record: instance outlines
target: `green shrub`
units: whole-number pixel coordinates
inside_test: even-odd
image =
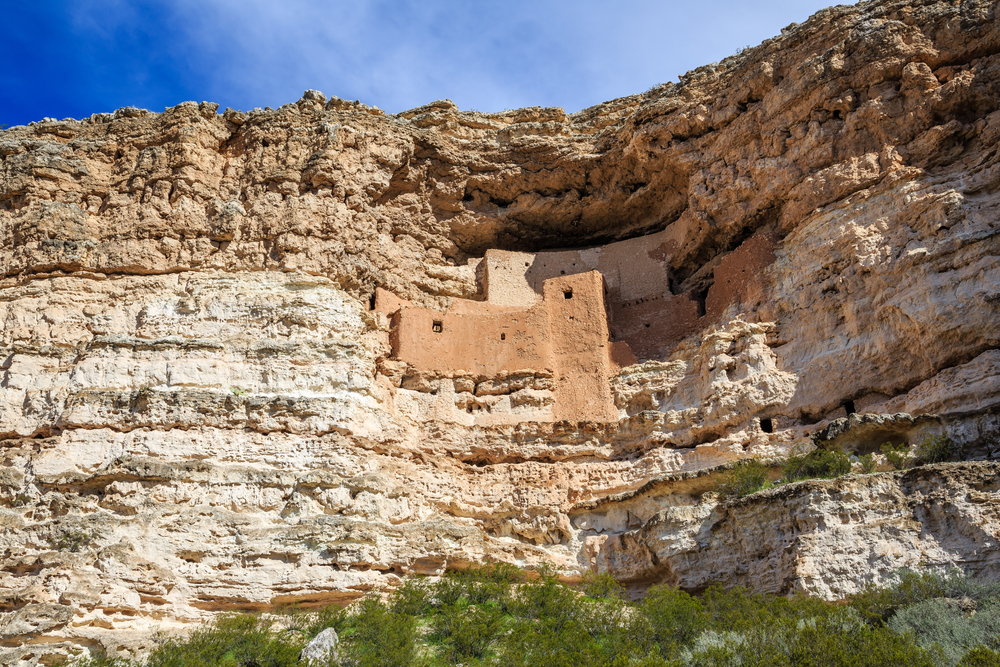
[[[752,594],[743,587],[737,587],[726,589],[719,585],[713,585],[706,590],[701,601],[706,613],[711,620],[711,627],[736,631],[747,631],[762,627],[779,619],[799,617],[801,611],[796,608],[810,601],[804,598],[787,599],[783,597]],[[826,609],[822,602],[815,609]]]
[[[916,446],[914,456],[919,464],[930,464],[964,459],[964,449],[945,435],[928,437]]]
[[[871,584],[851,599],[850,604],[860,612],[862,616],[870,622],[887,622],[897,609],[928,599],[942,596],[945,590],[940,577],[936,573],[925,572],[919,573],[912,570],[904,569],[896,573],[897,581],[887,587]]]
[[[393,613],[376,597],[367,597],[357,604],[351,614],[349,623],[340,643],[342,657],[356,667],[407,667],[414,664],[417,658],[416,645],[416,621],[414,617],[403,614]]]
[[[504,600],[509,594],[513,585],[523,579],[522,573],[513,565],[497,563],[486,567],[474,568],[465,571],[462,576],[465,584],[465,592],[471,602],[477,604],[492,601],[498,602]]]
[[[495,563],[493,564],[476,568],[471,568],[466,571],[471,577],[496,583],[511,584],[521,582],[525,580],[525,575],[520,569],[513,565],[505,563]]]
[[[389,596],[389,607],[392,613],[418,616],[427,612],[431,606],[430,602],[431,590],[424,580],[414,577],[409,577]]]
[[[868,474],[875,472],[877,468],[877,464],[872,453],[868,453],[860,457],[860,463],[863,473]]]
[[[579,667],[583,665],[606,665],[601,647],[596,640],[578,622],[561,623],[547,617],[534,622],[520,618],[498,644],[495,664],[507,667]]]
[[[187,637],[170,639],[162,644],[150,654],[144,664],[148,667],[290,667],[297,665],[300,652],[305,645],[304,637],[271,631],[271,622],[255,615],[242,614],[222,616],[204,628],[194,631]]]
[[[787,662],[776,661],[772,664],[829,666],[834,667],[876,666],[883,667],[938,667],[941,659],[937,652],[915,645],[911,636],[898,634],[883,626],[872,627],[860,622],[843,628],[841,619],[835,615],[817,620],[814,624],[807,622],[797,626],[797,631],[788,636]]]
[[[746,652],[748,639],[745,635],[736,632],[707,630],[696,638],[689,652],[683,652],[684,657],[695,665],[708,667],[710,665],[714,667],[740,667],[744,661],[743,656]]]
[[[1000,582],[996,581],[985,582],[967,578],[961,571],[956,569],[944,574],[930,571],[918,572],[903,568],[895,574],[895,581],[889,586],[880,586],[870,585],[861,593],[852,598],[851,603],[864,617],[873,622],[888,622],[898,610],[930,600],[943,598],[956,600],[967,598],[975,603],[991,604],[995,600],[1000,600]]]
[[[851,462],[849,456],[841,450],[817,448],[805,454],[799,454],[789,457],[783,468],[782,479],[786,482],[793,482],[808,479],[821,479],[834,478],[850,473],[851,469]]]
[[[640,643],[642,638],[633,635],[634,619],[629,606],[623,600],[611,598],[595,599],[583,596],[575,596],[572,611],[554,616],[543,615],[536,619],[515,615],[509,631],[502,634],[496,644],[496,657],[492,665],[572,666],[581,665],[619,666],[623,667],[638,664],[661,666],[670,664]]]
[[[302,632],[307,639],[311,639],[327,628],[333,628],[340,636],[348,626],[349,615],[346,609],[333,605],[329,605],[316,611],[306,611],[294,607],[283,609],[283,624],[286,629]]]
[[[434,608],[448,607],[457,604],[461,598],[465,595],[466,582],[460,573],[449,572],[432,587],[433,596],[430,602]]]
[[[429,589],[429,597],[426,602],[429,607],[438,608],[454,606],[464,599],[468,602],[475,604],[491,601],[501,602],[507,599],[513,584],[521,580],[524,575],[516,568],[506,564],[495,564],[493,565],[448,573]]]
[[[725,475],[716,490],[722,500],[744,497],[769,486],[767,467],[755,459],[748,459],[736,463]]]
[[[339,659],[323,667],[431,667],[460,664],[469,667],[575,667],[582,664],[603,667],[884,667],[978,667],[996,664],[1000,623],[1000,582],[976,582],[957,571],[946,574],[900,571],[890,587],[870,588],[844,606],[802,596],[754,594],[742,588],[709,587],[700,598],[666,586],[653,586],[637,604],[622,599],[619,585],[605,576],[589,576],[586,583],[592,594],[585,595],[559,582],[554,570],[543,568],[536,579],[521,582],[517,570],[495,566],[448,575],[432,585],[421,579],[409,579],[383,603],[377,596],[366,597],[345,611],[332,607],[317,612],[292,609],[274,620],[250,615],[224,617],[185,638],[166,641],[143,662],[96,657],[75,664],[96,667],[278,667],[295,664],[306,640],[326,627],[335,627],[341,640]],[[455,598],[455,603],[441,604],[441,596]],[[472,603],[473,595],[485,601]]]
[[[624,590],[620,584],[608,573],[600,574],[588,570],[581,579],[581,588],[586,596],[596,599],[621,599],[624,595]]]
[[[886,443],[881,446],[881,451],[886,457],[889,464],[896,470],[904,470],[908,467],[909,459],[909,448],[904,442],[898,446],[894,446],[890,443]]]
[[[888,624],[890,628],[900,634],[912,632],[920,645],[928,648],[936,644],[941,650],[951,665],[957,664],[970,649],[983,645],[992,646],[1000,636],[1000,600],[995,600],[976,609],[974,614],[954,600],[935,598],[926,600],[897,611]]]
[[[759,665],[794,666],[876,666],[915,665],[930,667],[935,665],[935,654],[916,645],[910,637],[897,634],[885,627],[872,627],[866,624],[855,610],[803,598],[782,601],[775,596],[750,595],[743,591],[725,591],[716,588],[706,608],[714,606],[717,615],[710,628],[698,635],[690,645],[682,647],[678,653],[682,664],[703,667]]]
[[[503,614],[499,607],[487,605],[482,605],[475,608],[471,608],[457,618],[451,627],[452,658],[458,660],[464,660],[470,658],[481,658],[485,657],[487,650],[501,629]]]
[[[443,608],[434,620],[434,626],[438,636],[445,641],[445,654],[450,662],[464,661],[472,658],[479,659],[484,658],[491,644],[501,629],[503,613],[499,606],[494,603],[483,605],[459,605]]]
[[[1000,667],[1000,651],[992,650],[985,647],[981,646],[972,649],[966,653],[958,664],[958,667]]]
[[[552,570],[546,568],[539,571],[540,577],[536,580],[527,582],[515,591],[504,601],[505,611],[515,616],[531,620],[547,620],[554,629],[580,618],[581,609],[576,592],[560,583]]]
[[[703,631],[709,627],[711,618],[699,600],[682,591],[665,586],[655,586],[650,588],[638,606],[641,617],[645,620],[645,624],[639,627],[639,632],[643,633],[649,643],[656,644],[664,654],[669,655],[672,648],[691,643]]]
[[[48,540],[49,546],[54,549],[60,551],[67,551],[75,553],[79,552],[83,547],[91,543],[96,537],[96,533],[77,530],[62,530],[60,534]]]

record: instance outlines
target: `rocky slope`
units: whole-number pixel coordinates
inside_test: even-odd
[[[902,472],[853,475],[832,480],[811,480],[763,491],[743,499],[719,504],[713,494],[705,494],[697,505],[664,508],[640,527],[612,536],[602,544],[597,557],[603,567],[631,578],[664,582],[690,590],[701,590],[714,583],[776,593],[798,591],[837,600],[859,592],[864,585],[900,568],[960,567],[973,576],[995,577],[999,566],[997,554],[1000,493],[1000,463],[939,463]]]
[[[188,102],[159,113],[129,108],[80,120],[49,120],[0,132],[0,499],[0,662],[31,664],[83,649],[142,650],[154,629],[184,628],[221,610],[269,608],[284,602],[344,602],[414,572],[431,574],[485,560],[557,565],[570,577],[596,567],[635,583],[666,580],[695,590],[714,581],[840,597],[902,565],[962,565],[994,575],[996,467],[991,462],[805,483],[720,508],[711,493],[715,468],[744,457],[775,458],[848,413],[895,416],[847,420],[843,440],[854,451],[945,432],[978,459],[994,458],[1000,426],[1000,152],[1000,29],[995,2],[911,0],[831,8],[754,48],[647,92],[574,113],[536,107],[495,114],[462,112],[447,100],[395,115],[310,91],[294,105],[246,113]],[[665,355],[622,368],[609,381],[620,419],[480,425],[439,409],[440,385],[405,382],[406,366],[393,358],[389,322],[372,310],[376,287],[413,304],[444,311],[461,299],[483,299],[479,262],[488,249],[530,251],[593,246],[665,230],[671,295],[704,293],[714,281],[742,279],[717,269],[748,240],[774,238],[773,260],[728,307],[713,310]]]

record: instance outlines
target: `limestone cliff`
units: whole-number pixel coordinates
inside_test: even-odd
[[[714,581],[840,597],[902,565],[962,565],[994,575],[996,465],[983,463],[802,484],[721,507],[709,493],[717,467],[745,457],[776,458],[831,424],[853,452],[945,432],[978,459],[995,458],[1000,420],[1000,25],[996,3],[980,0],[907,0],[830,8],[756,47],[646,92],[571,114],[553,107],[478,114],[441,101],[395,115],[312,91],[281,109],[219,112],[215,104],[184,103],[158,114],[131,108],[78,120],[48,120],[0,132],[0,525],[0,662],[31,664],[81,649],[142,650],[154,628],[170,630],[201,622],[220,610],[265,609],[286,602],[345,602],[412,572],[431,574],[485,560],[557,565],[569,578],[596,567],[638,584],[666,580],[695,590]]]

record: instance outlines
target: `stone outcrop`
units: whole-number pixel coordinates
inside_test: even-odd
[[[602,566],[635,584],[664,579],[694,589],[716,581],[839,597],[909,559],[869,555],[918,546],[933,564],[962,564],[988,575],[997,567],[973,545],[997,532],[995,516],[972,496],[991,493],[992,463],[795,485],[720,509],[710,495],[719,467],[747,457],[778,458],[823,430],[856,452],[945,433],[979,460],[996,458],[1000,416],[1000,236],[1000,31],[995,2],[908,0],[829,8],[767,42],[652,90],[574,113],[536,107],[493,114],[462,111],[446,100],[394,115],[312,91],[281,109],[219,112],[215,104],[184,103],[158,114],[130,107],[80,120],[47,121],[0,131],[0,662],[32,664],[87,650],[143,651],[155,630],[179,630],[228,610],[346,602],[412,573],[433,574],[487,560],[559,567],[568,578]],[[433,350],[422,341],[464,333]]]
[[[874,453],[874,448],[884,443],[894,444],[919,442],[941,431],[941,419],[934,414],[924,414],[913,416],[905,413],[889,414],[866,413],[862,414],[852,413],[848,417],[835,419],[813,436],[815,442],[820,446],[838,449],[858,454]]]
[[[903,472],[851,475],[832,480],[810,480],[760,492],[740,500],[719,504],[715,494],[705,494],[697,504],[665,508],[640,527],[605,540],[600,549],[594,549],[596,567],[633,580],[665,582],[694,591],[716,583],[774,593],[802,592],[838,600],[857,593],[869,584],[885,584],[900,568],[962,569],[972,575],[995,577],[998,567],[997,528],[1000,517],[1000,463],[955,463],[924,466]]]
[[[339,639],[334,628],[326,628],[307,644],[301,653],[300,660],[308,666],[314,663],[319,664],[325,664],[336,658],[338,651],[338,645]]]

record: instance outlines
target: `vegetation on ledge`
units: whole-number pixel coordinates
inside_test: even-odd
[[[434,583],[415,577],[384,599],[372,594],[346,610],[332,607],[319,611],[290,610],[274,616],[236,615],[223,617],[185,639],[167,639],[144,661],[96,657],[75,663],[75,667],[289,667],[299,664],[300,650],[323,629],[333,627],[340,637],[340,651],[323,667],[427,667],[448,665],[523,667],[779,667],[783,666],[834,667],[977,667],[1000,664],[1000,584],[975,582],[956,572],[948,575],[902,571],[893,587],[870,589],[844,605],[798,596],[753,595],[743,589],[709,588],[700,598],[662,585],[651,588],[640,601],[627,601],[620,586],[608,576],[589,575],[578,588],[563,585],[550,570],[530,580],[514,567],[501,565],[448,575]]]
[[[821,446],[805,452],[807,445],[800,443],[793,454],[781,462],[781,477],[773,482],[769,479],[769,467],[755,459],[747,459],[739,462],[730,469],[719,483],[717,490],[721,500],[741,498],[756,492],[784,484],[813,479],[833,479],[855,471],[870,474],[878,471],[879,465],[872,452],[856,458],[837,448]],[[945,436],[931,436],[915,446],[912,451],[905,443],[895,446],[890,443],[883,444],[880,450],[884,458],[883,470],[905,470],[911,466],[963,460],[964,452],[961,447]]]

